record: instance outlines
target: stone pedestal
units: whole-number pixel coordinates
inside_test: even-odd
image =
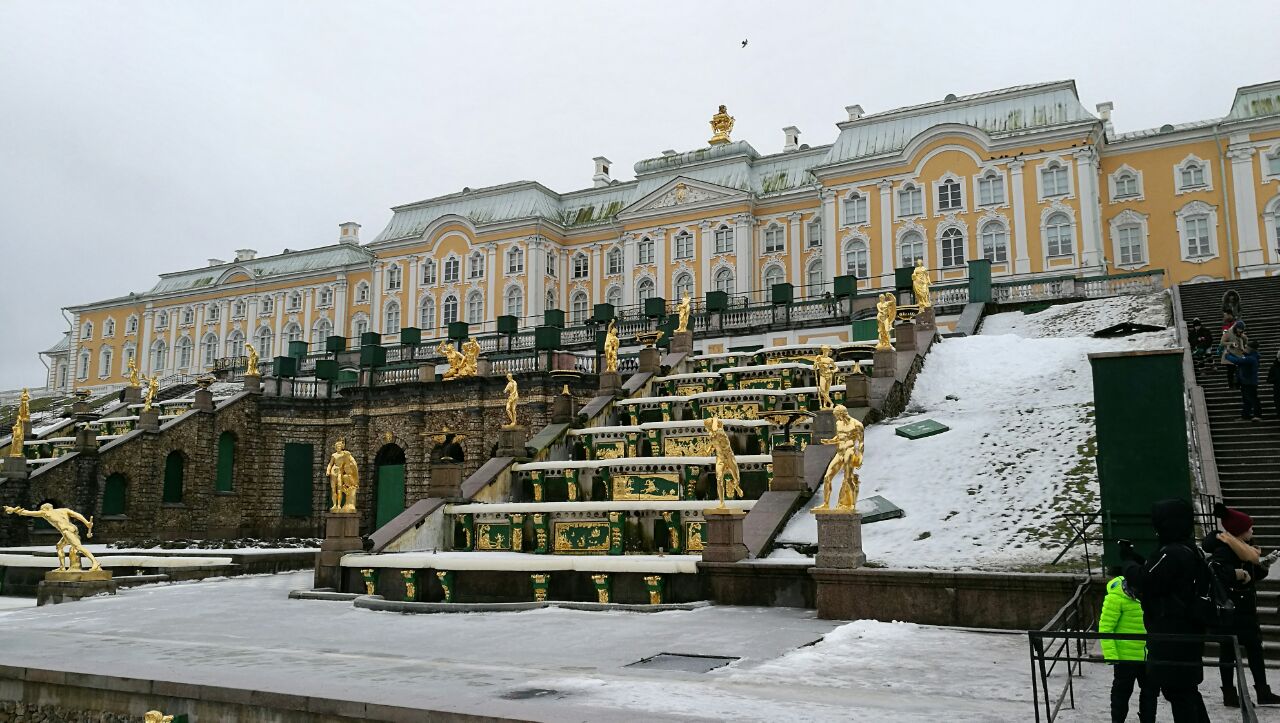
[[[75,417],[83,418],[93,413],[90,403],[85,399],[81,399],[72,404],[72,416]]]
[[[313,588],[329,588],[340,591],[342,583],[341,559],[345,554],[363,552],[363,545],[359,533],[359,514],[355,512],[331,512],[325,514],[325,538],[318,553],[313,583]]]
[[[497,456],[522,458],[527,456],[527,444],[529,437],[529,427],[521,425],[514,426],[503,426],[499,431],[499,437],[497,451]]]
[[[691,353],[693,350],[693,333],[690,331],[675,332],[671,338],[669,350],[672,353]]]
[[[112,573],[106,570],[64,571],[54,570],[47,573],[37,588],[37,605],[56,604],[74,601],[101,594],[116,594],[117,584],[112,578]]]
[[[552,404],[551,415],[551,422],[555,424],[572,423],[576,414],[574,399],[572,395],[561,393],[557,394]]]
[[[462,463],[453,462],[433,462],[430,467],[430,479],[428,483],[427,492],[427,497],[446,499],[461,497],[461,486],[463,479]]]
[[[661,355],[660,350],[655,347],[646,347],[641,349],[639,356],[639,371],[643,373],[657,373],[659,370]]]
[[[869,380],[865,374],[851,374],[845,378],[845,406],[850,408],[869,406]]]
[[[742,510],[711,508],[703,512],[706,523],[706,543],[702,552],[702,560],[708,562],[736,562],[746,558],[749,553],[743,541],[743,524],[746,515]]]
[[[143,395],[141,387],[129,386],[124,389],[123,402],[127,404],[135,404],[142,403],[143,399]]]
[[[834,437],[836,432],[836,424],[832,409],[822,409],[816,412],[811,424],[811,443],[816,444],[826,439],[830,439]]]
[[[622,381],[619,372],[602,372],[599,376],[599,392],[603,395],[615,395],[622,389]]]
[[[194,400],[193,405],[193,409],[202,412],[209,413],[213,413],[215,407],[213,399],[213,393],[206,388],[196,390],[193,396]]]
[[[0,467],[0,475],[10,480],[26,480],[29,476],[28,465],[24,456],[15,457],[6,455],[3,459],[2,467]]]
[[[848,569],[860,567],[865,564],[866,558],[862,548],[861,531],[861,515],[855,511],[825,510],[815,513],[817,526],[818,551],[815,561],[816,567]]]
[[[915,320],[918,328],[922,331],[932,331],[936,330],[936,319],[934,307],[931,306],[920,311]]]
[[[772,451],[773,478],[770,487],[770,491],[803,491],[808,490],[805,483],[804,462],[804,451],[796,447],[774,447]]]
[[[872,376],[876,378],[892,378],[896,376],[896,354],[892,349],[884,350],[878,349],[874,351]]]
[[[151,410],[139,411],[137,426],[136,428],[140,430],[155,432],[159,430],[159,410],[153,407]]]
[[[898,324],[895,329],[895,345],[898,351],[915,351],[917,347],[916,340],[916,326],[914,322],[906,321]]]
[[[82,454],[87,453],[95,453],[98,449],[99,445],[97,437],[97,432],[86,425],[77,426],[75,437],[76,441],[75,446],[75,451]]]
[[[262,393],[262,379],[260,375],[255,375],[253,376],[245,376],[243,382],[243,387],[244,391],[252,393]]]

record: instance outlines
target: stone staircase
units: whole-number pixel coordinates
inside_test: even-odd
[[[1215,456],[1225,503],[1249,513],[1255,521],[1254,543],[1267,552],[1280,548],[1280,410],[1275,409],[1270,386],[1265,383],[1265,377],[1280,347],[1280,278],[1269,277],[1179,286],[1184,318],[1188,322],[1197,317],[1217,335],[1221,326],[1223,293],[1232,288],[1241,296],[1241,312],[1251,339],[1261,342],[1260,395],[1264,421],[1256,422],[1240,420],[1240,393],[1227,387],[1225,370],[1214,362],[1196,370],[1196,378],[1204,393]],[[1259,586],[1259,608],[1267,656],[1272,666],[1280,664],[1280,569],[1273,568],[1271,577]]]

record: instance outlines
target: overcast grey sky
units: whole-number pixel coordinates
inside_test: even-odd
[[[0,224],[0,389],[44,384],[37,352],[55,343],[66,326],[60,307],[150,289],[159,273],[191,268],[249,246],[264,254],[333,243],[340,221],[357,220],[367,242],[383,228],[394,205],[477,186],[531,178],[561,192],[589,186],[596,154],[612,158],[615,178],[630,179],[633,162],[668,149],[687,150],[705,145],[716,104],[725,103],[737,120],[733,135],[767,154],[781,150],[783,126],[796,124],[809,144],[830,143],[847,104],[860,103],[868,112],[1030,82],[1074,78],[1086,107],[1113,99],[1120,131],[1219,116],[1228,111],[1235,87],[1280,77],[1277,2],[1121,2],[654,2],[249,2],[4,2],[0,8]]]

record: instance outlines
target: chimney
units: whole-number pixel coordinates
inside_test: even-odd
[[[783,149],[784,152],[791,152],[799,149],[799,138],[800,132],[798,128],[794,126],[789,126],[782,129],[785,136],[785,141]]]
[[[855,104],[844,107],[848,114],[848,121],[854,121],[859,119],[864,115],[864,111],[861,105]]]
[[[612,161],[602,156],[593,158],[595,165],[595,173],[593,177],[593,185],[597,188],[609,186],[611,182],[609,167]]]
[[[672,149],[669,149],[661,151],[662,156],[667,157],[678,155],[676,151]]]
[[[1114,103],[1110,101],[1107,101],[1096,104],[1096,109],[1103,123],[1105,133],[1109,136],[1114,133],[1114,128],[1111,119],[1111,115],[1114,108]]]
[[[208,266],[213,267],[219,266],[225,264],[226,262],[220,259],[214,258],[208,258]]]
[[[339,225],[340,230],[339,243],[357,245],[359,244],[359,234],[360,224],[353,222],[344,222]]]
[[[238,262],[252,260],[256,257],[256,250],[250,249],[236,249],[235,262]]]

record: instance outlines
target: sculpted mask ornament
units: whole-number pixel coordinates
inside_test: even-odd
[[[335,451],[332,455],[325,471],[331,482],[331,512],[356,512],[356,495],[359,485],[357,464],[352,454],[345,449],[345,441],[337,440],[334,446]]]

